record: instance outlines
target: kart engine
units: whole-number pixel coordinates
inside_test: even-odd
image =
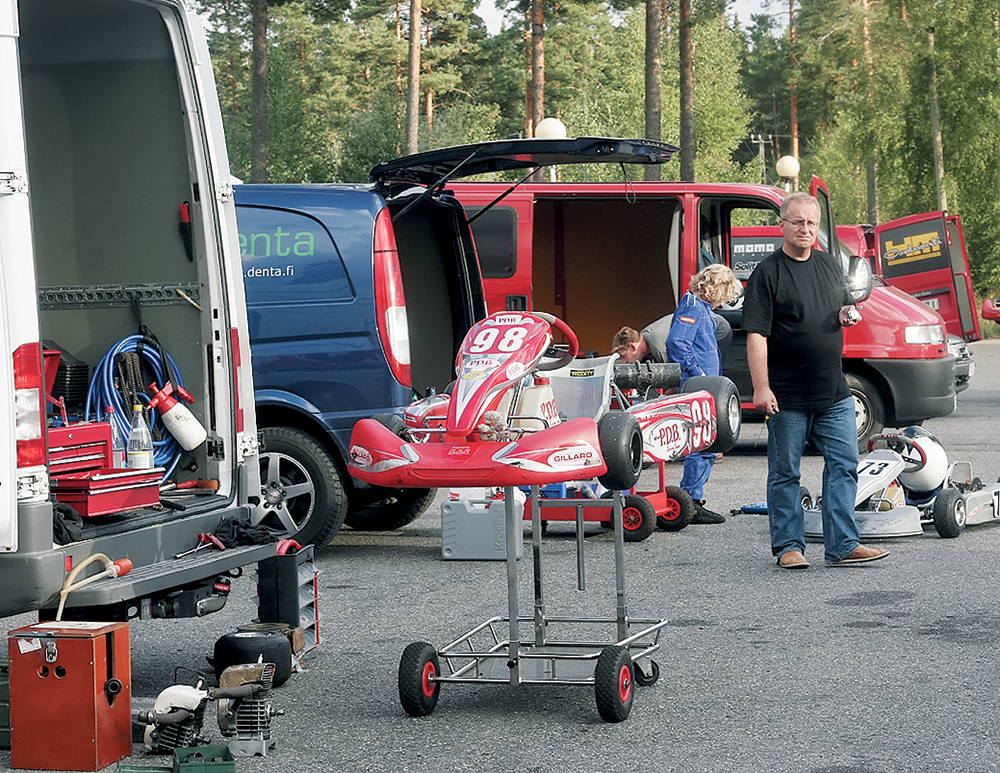
[[[273,663],[230,665],[221,673],[218,706],[218,722],[222,736],[234,739],[229,741],[228,746],[234,757],[245,756],[266,756],[268,748],[274,748],[275,744],[271,737],[271,720],[284,712],[273,710],[270,700],[270,694],[275,668]]]
[[[147,724],[144,734],[144,744],[149,751],[156,753],[167,753],[176,748],[192,747],[207,743],[207,739],[201,737],[205,708],[209,695],[208,691],[200,689],[200,685],[196,687],[185,685],[174,685],[163,690],[156,698],[153,709],[147,712],[135,712],[134,721]]]

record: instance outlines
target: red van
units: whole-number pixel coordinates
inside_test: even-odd
[[[967,388],[976,366],[967,343],[979,340],[981,336],[963,233],[959,217],[936,211],[894,220],[878,226],[864,225],[837,226],[837,232],[842,245],[852,254],[860,255],[869,259],[875,271],[885,282],[906,292],[941,314],[946,326],[949,349],[956,358],[956,391],[960,392]]]
[[[563,318],[578,335],[582,349],[607,354],[614,333],[624,324],[639,329],[674,310],[692,275],[712,261],[728,264],[745,280],[758,253],[761,258],[778,245],[768,239],[776,231],[783,190],[765,185],[627,181],[619,183],[529,183],[514,187],[501,183],[454,183],[451,188],[465,207],[475,235],[489,311],[539,308]],[[942,316],[895,288],[878,286],[863,306],[864,323],[845,331],[844,368],[857,405],[859,438],[865,439],[885,426],[902,426],[951,413],[955,408],[954,357],[948,352]],[[744,408],[752,409],[752,390],[739,306],[722,310],[734,327],[734,343],[725,357],[723,371],[739,387]],[[820,247],[836,254],[840,249],[828,194],[821,181],[814,177],[811,188],[822,204]]]

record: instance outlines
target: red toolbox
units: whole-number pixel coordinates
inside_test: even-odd
[[[112,457],[110,424],[103,422],[82,422],[62,427],[48,429],[48,449],[50,474],[56,476],[88,470],[97,470],[111,466]]]
[[[130,649],[128,623],[74,622],[57,621],[34,624],[9,632],[10,705],[11,713],[11,767],[16,769],[96,771],[130,755],[132,750]]]
[[[159,485],[164,472],[164,468],[134,469],[103,468],[96,470],[64,475],[53,478],[51,484],[57,500],[70,505],[83,517],[91,517],[139,509],[160,504]]]

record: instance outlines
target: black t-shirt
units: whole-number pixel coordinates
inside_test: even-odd
[[[822,408],[833,404],[850,395],[842,369],[843,333],[838,317],[841,307],[851,303],[840,264],[832,255],[813,249],[807,261],[794,260],[779,249],[758,264],[749,280],[744,298],[742,327],[748,332],[759,333],[767,338],[769,382],[780,407]]]

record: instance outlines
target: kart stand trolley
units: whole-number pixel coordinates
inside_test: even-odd
[[[593,685],[599,714],[606,722],[624,721],[630,713],[635,686],[653,685],[659,677],[659,666],[650,657],[659,647],[659,636],[667,620],[628,617],[624,575],[624,544],[621,491],[612,495],[616,589],[616,613],[614,617],[575,617],[547,615],[542,586],[541,545],[541,510],[546,504],[535,484],[530,491],[534,593],[533,615],[519,614],[515,530],[523,528],[522,513],[511,487],[505,487],[506,556],[508,615],[490,618],[438,651],[427,642],[414,642],[405,649],[400,662],[398,680],[400,699],[405,711],[412,716],[426,716],[434,711],[442,683]],[[608,501],[582,499],[571,502],[577,510],[577,556],[578,590],[585,590],[583,545],[583,509],[589,506],[608,507]],[[614,630],[614,638],[600,638],[599,630]],[[568,638],[563,630],[582,631],[582,635]],[[530,636],[522,635],[524,629],[532,631]],[[554,504],[565,507],[565,500]]]

